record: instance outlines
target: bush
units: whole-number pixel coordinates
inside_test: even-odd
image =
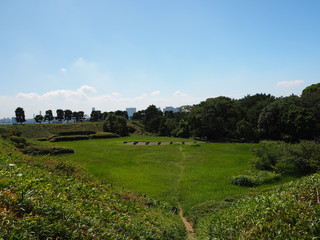
[[[211,215],[207,222],[202,222],[204,226],[202,231],[203,235],[201,239],[288,239],[318,239],[320,230],[319,219],[320,209],[318,187],[320,183],[320,175],[317,174],[277,187],[269,191],[258,196],[254,196],[248,197],[233,203],[232,207],[221,210]]]
[[[257,186],[257,185],[250,177],[246,176],[238,176],[234,178],[233,178],[231,182],[232,182],[232,184],[240,186],[246,186],[250,187]]]
[[[231,183],[235,185],[242,186],[247,186],[252,187],[270,183],[274,182],[280,179],[280,174],[274,173],[276,172],[262,171],[254,171],[243,174],[245,175],[236,176],[231,179]]]
[[[262,144],[259,148],[253,151],[258,158],[257,160],[253,162],[253,166],[257,169],[262,170],[273,170],[277,172],[286,174],[305,175],[315,173],[320,170],[320,144],[312,141],[304,141],[298,144],[274,143]]]
[[[81,135],[78,136],[78,135],[74,136],[67,136],[55,137],[50,140],[52,142],[68,141],[86,140],[89,140],[89,136]]]
[[[36,147],[32,146],[22,150],[22,151],[24,154],[35,155],[54,155],[67,154],[74,153],[74,151],[73,149],[65,148],[56,147],[50,148],[40,147]]]
[[[84,131],[78,130],[80,131],[71,131],[61,132],[57,134],[60,136],[67,136],[82,135],[87,135],[96,134],[96,132],[94,131]]]
[[[90,135],[90,139],[98,139],[113,138],[118,138],[119,136],[118,134],[112,133],[98,133],[100,134],[96,134]]]
[[[25,148],[23,147],[27,146],[27,140],[25,138],[16,136],[12,136],[9,138],[12,143],[18,148]]]

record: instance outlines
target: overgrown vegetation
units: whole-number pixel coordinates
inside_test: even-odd
[[[154,205],[149,203],[154,200],[127,192],[115,191],[108,185],[103,185],[93,180],[89,177],[83,177],[84,171],[65,162],[46,157],[38,158],[31,158],[20,154],[9,144],[0,139],[0,238],[5,239],[184,239],[185,231],[177,216],[171,212],[169,207],[160,204]]]
[[[319,193],[320,181],[320,175],[316,174],[305,178],[296,182],[292,182],[275,188],[263,194],[233,202],[230,206],[224,209],[219,209],[214,213],[206,218],[203,218],[198,224],[198,233],[199,239],[233,239],[315,239],[319,238],[320,232],[319,215],[320,217],[320,197]]]
[[[236,176],[234,176],[231,180],[232,183],[239,186],[245,186],[252,187],[270,183],[274,182],[280,179],[280,174],[274,173],[276,172],[262,171],[248,171],[243,174]]]
[[[320,170],[320,144],[312,141],[302,141],[301,143],[295,144],[286,144],[282,142],[269,142],[260,144],[260,147],[253,150],[257,158],[253,163],[254,167],[260,170],[269,170],[284,174],[305,175],[315,173]]]

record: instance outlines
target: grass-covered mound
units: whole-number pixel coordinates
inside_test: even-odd
[[[90,133],[97,132],[95,133],[102,132],[102,128],[103,122],[80,122],[78,123],[62,123],[40,124],[6,125],[0,125],[0,134],[9,136],[16,135],[24,137],[28,139],[48,138],[59,133],[92,132]],[[71,135],[76,135],[75,133]],[[82,134],[85,135],[87,134]]]
[[[318,239],[320,235],[320,174],[315,174],[287,184],[276,187],[272,190],[258,196],[250,197],[227,204],[217,205],[216,212],[209,216],[200,220],[197,226],[197,232],[200,239],[296,239]]]
[[[185,231],[177,216],[166,207],[144,197],[127,192],[121,192],[114,190],[109,186],[95,182],[88,177],[83,177],[83,170],[58,160],[53,160],[49,157],[33,158],[23,155],[7,142],[0,139],[0,239],[184,239]]]

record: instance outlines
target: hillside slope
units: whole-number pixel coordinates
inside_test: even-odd
[[[230,204],[227,207],[226,204],[217,204],[215,213],[201,219],[197,225],[197,230],[199,239],[285,239],[318,239],[320,235],[320,197],[319,193],[320,185],[320,174],[315,174],[310,176],[302,178],[294,182],[284,184],[262,194],[257,196],[252,196]]]
[[[128,192],[121,192],[114,190],[109,186],[97,183],[85,176],[84,170],[78,168],[63,162],[45,157],[35,159],[19,153],[15,148],[0,138],[0,239],[185,239],[185,230],[177,215],[173,214],[169,208],[151,199]]]

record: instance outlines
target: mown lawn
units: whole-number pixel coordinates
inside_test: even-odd
[[[250,191],[250,188],[241,187],[235,186],[230,183],[230,177],[251,167],[250,160],[253,157],[250,148],[255,147],[255,144],[242,144],[198,143],[194,145],[177,145],[141,146],[125,145],[123,141],[141,141],[160,142],[171,141],[175,142],[180,141],[194,141],[190,140],[164,137],[136,136],[124,138],[54,143],[62,146],[71,148],[75,150],[75,154],[60,156],[60,158],[77,162],[98,178],[108,182],[117,187],[121,187],[141,193],[170,204],[176,206],[180,203],[186,213],[195,205],[211,200],[222,200],[237,195],[244,194]]]

